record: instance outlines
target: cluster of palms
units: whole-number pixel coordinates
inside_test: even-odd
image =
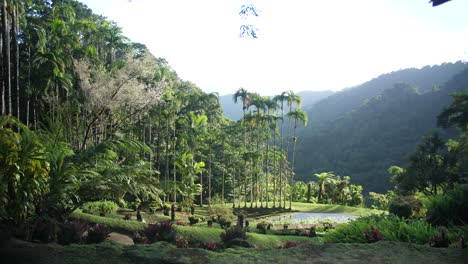
[[[296,196],[296,201],[303,201],[304,197],[307,197],[307,202],[311,202],[311,198],[315,198],[315,202],[326,204],[338,204],[354,206],[358,206],[362,205],[364,201],[362,193],[363,189],[362,186],[351,184],[351,178],[347,176],[340,177],[332,172],[321,172],[313,175],[317,178],[316,182],[310,182],[306,185],[305,183],[299,182],[296,184],[295,189],[298,189],[298,192],[306,193],[306,195]]]
[[[291,208],[292,196],[292,189],[288,190],[293,184],[295,153],[295,148],[297,140],[296,132],[299,122],[307,126],[307,114],[300,109],[301,97],[292,91],[284,92],[280,95],[273,97],[263,97],[255,93],[251,93],[241,87],[233,96],[234,102],[242,101],[243,116],[240,122],[243,135],[243,148],[244,164],[242,174],[244,178],[244,207],[248,206],[246,201],[250,200],[250,207],[257,207],[259,199],[261,208],[264,202],[266,208],[271,198],[274,207],[286,207],[287,196],[289,191],[289,208]],[[287,116],[287,136],[284,129],[285,118]],[[285,117],[285,103],[289,108]],[[241,198],[239,193],[238,205],[240,208]],[[293,121],[293,136],[291,136],[291,127]],[[247,193],[250,188],[250,197],[248,200]],[[279,142],[276,141],[279,135]]]

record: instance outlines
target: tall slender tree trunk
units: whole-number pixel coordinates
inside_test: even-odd
[[[166,120],[166,144],[165,163],[165,188],[167,188],[166,190],[168,191],[169,174],[169,170],[170,166],[169,167],[170,157],[170,141],[169,122],[169,115]],[[167,194],[167,198],[169,195],[169,191]],[[167,199],[168,201],[170,200],[168,199]]]
[[[244,157],[243,155],[244,163],[244,178],[248,177],[247,176],[247,160],[245,155],[246,149],[247,151],[246,142],[246,135],[245,116],[245,103],[244,101],[243,112],[243,120],[242,125],[243,123],[243,132],[244,150]],[[248,207],[247,206],[247,189],[246,184],[244,187],[244,208]],[[247,184],[247,181],[244,183]]]
[[[252,159],[250,164],[251,170],[250,175],[251,173],[250,182],[250,208],[253,208],[254,190],[253,180],[254,174],[254,163]],[[253,132],[254,131],[250,131],[250,137],[251,153],[253,153]],[[250,129],[252,130],[252,128]]]
[[[210,150],[209,156],[208,179],[208,204],[211,205],[211,185],[212,169],[211,171],[212,165],[212,160],[211,147]]]
[[[174,121],[173,136],[174,140],[173,149],[173,172],[174,190],[174,195],[173,193],[174,199],[174,205],[177,201],[177,192],[176,169],[176,162],[175,164],[176,156],[176,145],[177,141],[176,136],[176,123],[175,110],[174,112]]]
[[[4,101],[5,109],[4,114],[12,114],[11,87],[11,77],[10,54],[10,42],[8,21],[7,2],[6,0],[3,0],[2,10],[1,14],[2,22],[2,43],[3,67],[4,97]]]
[[[32,91],[31,82],[31,42],[29,34],[28,36],[29,40],[28,45],[28,85],[27,90],[28,88],[27,97],[27,101],[26,106],[27,104],[26,119],[26,123],[29,128],[30,124],[29,126],[30,120],[30,107]],[[77,123],[79,120],[79,118],[77,118]]]
[[[12,92],[12,100],[13,108],[12,112],[17,119],[20,120],[20,97],[19,74],[19,54],[18,31],[18,12],[17,7],[12,7],[12,40],[11,40],[13,47],[13,74],[12,79],[13,83]]]
[[[200,177],[201,192],[200,195],[200,207],[204,206],[203,205],[203,170],[201,170]]]
[[[294,123],[293,149],[292,153],[292,157],[291,176],[291,187],[290,196],[289,209],[293,208],[292,207],[292,201],[294,186],[294,180],[295,162],[295,157],[296,141],[297,118]]]
[[[276,134],[277,133],[273,132],[273,166],[272,170],[273,178],[272,176],[273,184],[273,193],[272,197],[273,203],[273,208],[277,207],[276,206],[275,202],[276,200],[276,185],[277,181],[275,176],[274,178],[274,176],[276,172],[276,155],[274,146],[276,145]]]
[[[221,197],[222,201],[222,204],[224,204],[225,194],[225,168],[224,166],[226,162],[225,160],[224,147],[225,142],[223,137],[221,152],[221,160],[223,164],[222,168],[221,166],[222,172],[222,193]]]
[[[288,118],[288,134],[286,150],[286,162],[288,161],[289,153],[290,140],[291,140],[290,136],[291,124],[291,120],[292,119]],[[284,180],[285,186],[284,204],[284,208],[286,208],[286,194],[288,178],[288,173],[286,173],[285,178],[285,182]],[[293,111],[292,110],[292,104],[289,109],[289,112]],[[290,193],[292,193],[292,186],[290,186]]]
[[[282,181],[283,177],[284,161],[281,156],[280,162],[279,181],[279,208],[281,208],[282,198],[282,188],[283,190]],[[281,133],[280,131],[281,136],[280,141],[281,149],[280,147],[281,152],[283,151],[284,147],[284,136],[283,132],[284,124],[284,104],[282,100],[281,107],[282,116],[281,127]]]
[[[6,108],[5,107],[5,91],[4,86],[5,84],[3,76],[4,71],[3,68],[3,63],[1,63],[0,64],[0,107],[0,113],[1,115],[5,115]],[[2,62],[3,62],[3,33],[1,29],[0,32],[0,52],[2,55]]]
[[[265,177],[266,182],[265,186],[266,196],[266,206],[264,207],[268,208],[269,207],[268,202],[269,204],[269,135],[266,140],[266,162]],[[267,124],[268,129],[269,131],[269,121]],[[268,117],[269,115],[269,110],[268,112]]]

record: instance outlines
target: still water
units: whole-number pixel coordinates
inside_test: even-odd
[[[298,224],[305,223],[312,224],[324,222],[341,223],[346,223],[353,219],[355,219],[359,216],[345,214],[335,213],[295,213],[287,215],[272,217],[267,219],[271,223],[276,224],[287,222],[293,224]]]

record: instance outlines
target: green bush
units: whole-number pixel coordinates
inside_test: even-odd
[[[116,212],[118,208],[118,206],[115,202],[109,201],[98,201],[94,202],[89,202],[82,205],[83,212],[91,214],[103,216]]]
[[[429,202],[427,214],[426,218],[428,222],[432,223],[434,225],[463,225],[468,223],[468,187],[467,183],[462,185],[457,185],[454,189],[449,191],[445,194],[440,194],[433,197]]]
[[[225,205],[220,202],[221,203],[212,204],[208,209],[208,213],[211,215],[213,222],[217,222],[223,227],[221,228],[228,227],[236,218],[232,211],[232,208]]]
[[[243,228],[239,226],[232,226],[234,227],[227,228],[224,232],[220,234],[220,237],[224,244],[232,240],[238,239],[242,240],[246,240],[247,238],[246,231],[247,233],[246,228]]]
[[[393,199],[392,200],[389,205],[389,212],[397,216],[408,219],[411,218],[420,217],[422,212],[423,205],[421,201],[417,198],[414,196],[398,196]]]

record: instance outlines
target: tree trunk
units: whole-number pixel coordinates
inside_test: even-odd
[[[18,32],[18,19],[17,8],[13,6],[12,15],[12,37],[11,42],[13,46],[13,62],[12,95],[12,103],[13,107],[12,111],[14,116],[20,121],[20,98],[19,75],[19,55]]]
[[[272,179],[273,181],[273,192],[272,196],[273,204],[273,208],[277,207],[276,206],[275,202],[276,198],[276,183],[277,181],[275,176],[274,176],[276,172],[276,155],[274,146],[276,145],[276,135],[274,131],[273,134],[273,169],[272,167],[273,175]]]
[[[178,202],[177,201],[177,191],[176,182],[177,184],[176,177],[176,162],[175,164],[176,156],[176,145],[177,141],[176,136],[176,130],[175,111],[174,113],[174,121],[173,136],[174,140],[173,149],[173,172],[174,190],[174,203]]]
[[[210,150],[210,154],[209,152],[210,157],[209,157],[208,178],[208,204],[211,205],[211,182],[212,172],[211,170],[212,162],[211,147]]]
[[[6,112],[5,105],[5,92],[4,85],[3,70],[3,63],[0,63],[0,113],[1,115],[5,115],[5,110]],[[1,29],[0,31],[0,52],[2,55],[3,56],[3,34]],[[3,62],[3,57],[2,59]]]
[[[1,11],[2,23],[2,34],[3,40],[2,38],[3,45],[2,49],[3,61],[3,70],[4,92],[5,109],[4,114],[12,114],[11,88],[11,77],[10,54],[10,42],[8,22],[7,1],[3,0],[2,13]]]
[[[295,157],[296,139],[297,120],[296,118],[294,126],[293,146],[292,157],[291,178],[291,185],[290,198],[289,209],[293,208],[292,207],[292,199],[294,187],[294,175]]]
[[[279,208],[281,208],[282,198],[282,187],[283,189],[282,183],[284,163],[284,161],[282,158],[280,161],[279,182],[279,187],[278,185],[279,191]],[[281,126],[281,130],[280,132],[281,136],[281,140],[280,138],[281,144],[280,150],[282,153],[284,146],[284,136],[283,132],[284,124],[284,103],[282,100],[281,107],[282,117]]]
[[[203,169],[200,174],[200,183],[201,187],[200,200],[200,207],[204,206],[203,205]]]

